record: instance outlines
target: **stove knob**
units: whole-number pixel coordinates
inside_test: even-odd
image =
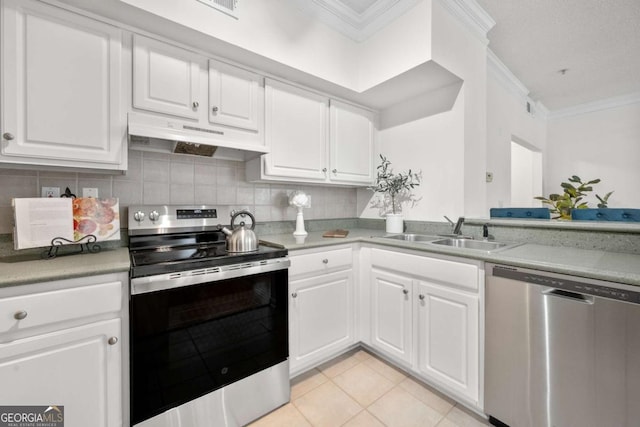
[[[159,219],[160,215],[157,211],[153,210],[155,211],[150,212],[149,215],[149,219],[153,222],[157,221]]]
[[[145,215],[142,211],[138,211],[134,213],[134,219],[138,222],[142,222],[144,219]]]

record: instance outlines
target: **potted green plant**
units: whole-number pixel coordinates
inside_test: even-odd
[[[564,182],[560,184],[563,189],[563,194],[550,194],[548,198],[540,196],[534,198],[546,204],[551,206],[550,212],[555,215],[554,219],[560,219],[569,220],[572,218],[571,213],[573,209],[584,209],[588,208],[588,202],[583,201],[588,192],[593,191],[593,185],[600,183],[600,179],[591,180],[584,183],[580,177],[574,175],[567,179],[570,182]],[[613,192],[609,192],[603,197],[596,194],[598,201],[598,208],[607,208],[608,200]]]
[[[420,185],[422,177],[421,171],[416,173],[410,169],[406,172],[395,173],[391,167],[391,163],[384,155],[380,154],[381,163],[377,167],[375,185],[369,187],[370,190],[383,195],[382,201],[378,199],[371,202],[373,207],[378,207],[385,216],[386,220],[386,231],[389,233],[399,233],[403,232],[403,217],[401,212],[403,203],[411,202],[413,206],[418,201],[412,193],[414,188]]]

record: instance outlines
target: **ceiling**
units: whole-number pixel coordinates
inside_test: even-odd
[[[529,91],[529,97],[553,111],[631,94],[640,94],[640,0],[475,0],[497,23],[488,33],[489,47]],[[413,0],[306,0],[305,2],[325,11],[324,18],[331,14],[332,22],[324,19],[328,24],[357,40],[362,40],[397,16],[399,11],[404,12],[408,3],[415,4]]]

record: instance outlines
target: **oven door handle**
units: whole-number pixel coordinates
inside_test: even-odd
[[[166,290],[203,283],[218,281],[246,276],[267,273],[287,269],[290,265],[290,261],[288,257],[287,257],[215,267],[152,276],[133,278],[131,280],[131,295],[135,295]]]

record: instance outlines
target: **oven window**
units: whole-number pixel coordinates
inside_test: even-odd
[[[186,402],[283,361],[288,357],[287,270],[273,272],[189,286],[163,291],[131,296],[131,397],[132,422],[137,423]]]

